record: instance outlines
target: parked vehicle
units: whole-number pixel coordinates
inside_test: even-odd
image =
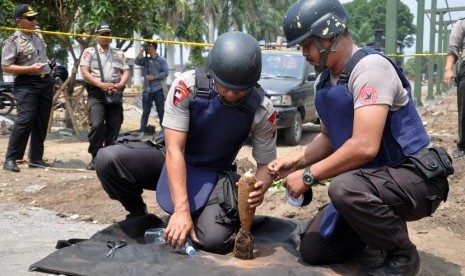
[[[314,103],[314,82],[316,78],[316,74],[313,68],[305,59],[301,52],[297,51],[284,51],[262,50],[262,67],[261,78],[259,82],[269,96],[278,115],[277,122],[278,135],[284,135],[284,140],[286,144],[293,145],[299,144],[302,136],[302,125],[309,122],[314,123],[319,122]]]
[[[15,103],[14,98],[12,94],[12,89],[13,83],[0,81],[0,115],[5,115],[10,114],[14,107],[15,107]]]

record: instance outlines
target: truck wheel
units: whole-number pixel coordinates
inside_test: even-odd
[[[299,112],[296,112],[294,116],[293,124],[288,128],[284,130],[284,135],[285,143],[289,145],[298,145],[300,142],[302,135],[302,119]]]
[[[1,95],[0,93],[0,115],[6,115],[10,113],[13,109],[15,105],[15,102],[13,96],[10,96],[12,95],[6,93],[2,93]]]

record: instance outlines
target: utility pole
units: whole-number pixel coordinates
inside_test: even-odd
[[[429,54],[434,54],[435,52],[435,44],[436,26],[437,0],[431,0],[431,13],[430,36]],[[434,100],[433,92],[434,86],[434,82],[435,60],[434,56],[430,56],[428,59],[428,90],[427,99],[430,100]]]
[[[142,84],[142,77],[141,66],[134,64],[133,73],[133,85],[136,86],[141,86]],[[133,46],[134,44],[134,59],[136,58],[139,53],[141,49],[141,43],[139,39],[141,39],[141,35],[139,32],[135,32],[134,31],[133,36],[135,39]]]
[[[397,16],[398,4],[398,0],[391,0],[386,2],[386,22],[385,26],[386,26],[385,49],[385,55],[393,55],[397,54]],[[396,57],[393,57],[392,59],[396,64]]]
[[[417,22],[416,45],[416,52],[417,56],[415,56],[415,73],[414,94],[414,98],[416,106],[423,106],[422,99],[421,91],[422,81],[422,57],[418,56],[418,55],[423,53],[423,32],[424,24],[425,4],[425,0],[417,0],[418,7],[417,8]]]

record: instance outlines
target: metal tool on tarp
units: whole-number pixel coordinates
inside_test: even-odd
[[[119,241],[118,242],[113,240],[109,240],[107,243],[107,247],[111,249],[110,250],[106,256],[109,257],[111,256],[113,258],[114,255],[116,250],[119,248],[121,248],[127,245],[127,242],[123,240]]]

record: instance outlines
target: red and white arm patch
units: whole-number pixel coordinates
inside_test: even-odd
[[[277,121],[277,113],[278,112],[274,111],[273,112],[268,118],[268,122],[270,123],[272,127],[273,137],[276,135]]]
[[[183,81],[179,81],[177,85],[176,84],[175,89],[173,101],[174,106],[176,106],[182,101],[187,98],[191,91],[186,85]]]
[[[88,58],[90,54],[88,49],[86,49],[83,54],[83,57],[81,58],[86,59]]]
[[[371,105],[375,103],[377,103],[376,102],[378,98],[377,91],[374,87],[366,86],[361,89],[358,97],[360,102],[364,105]]]

